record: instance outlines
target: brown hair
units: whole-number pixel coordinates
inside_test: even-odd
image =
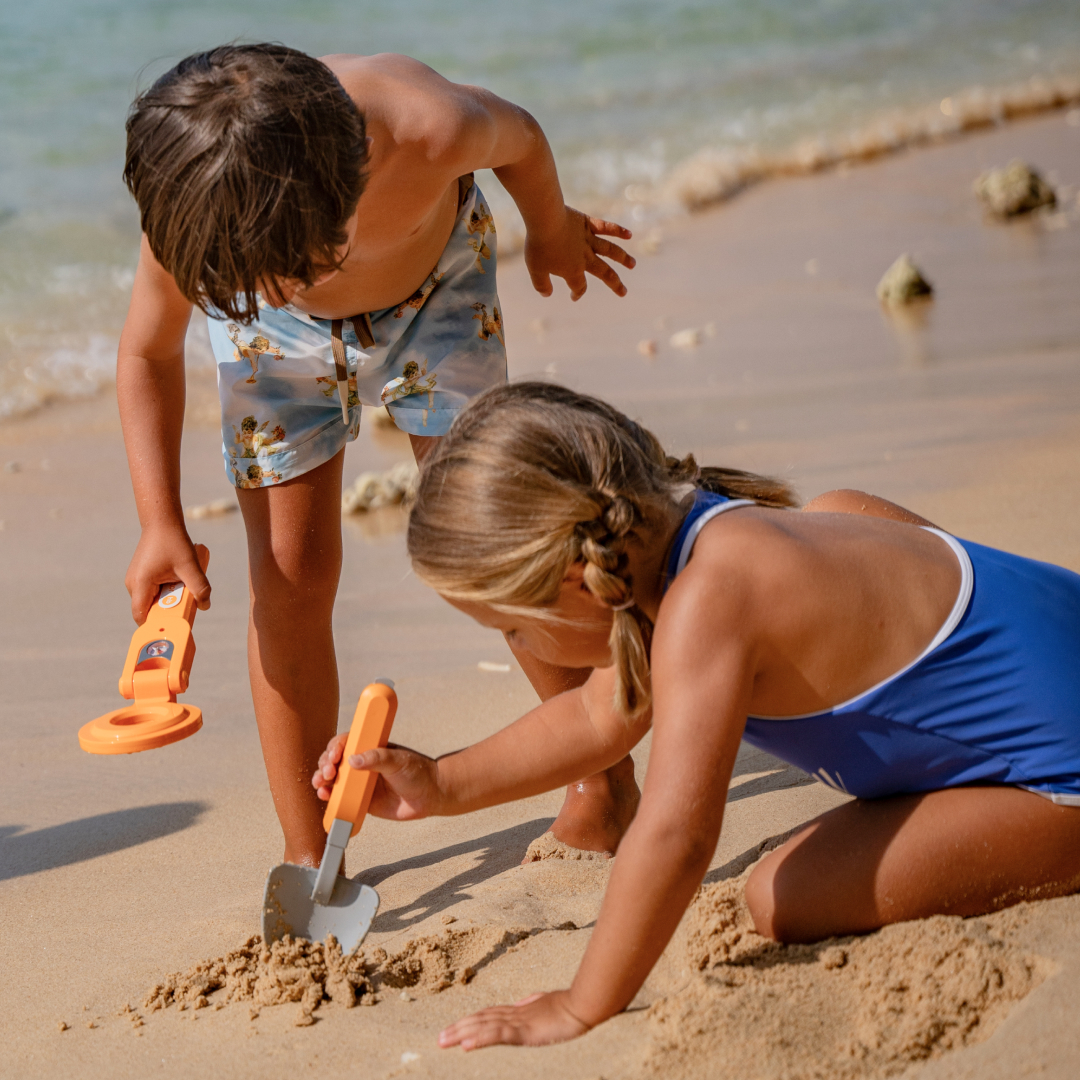
[[[139,205],[142,229],[156,258],[173,277],[183,295],[205,311],[211,308],[238,322],[249,323],[256,315],[258,282],[291,279],[310,285],[321,272],[339,266],[338,249],[348,240],[345,227],[364,188],[368,154],[364,118],[331,70],[317,59],[277,44],[227,45],[187,57],[135,99],[128,117],[124,180]]]
[[[794,494],[784,483],[736,470],[699,468],[691,454],[681,460],[667,455],[654,435],[605,402],[548,383],[524,382],[492,389],[471,402],[424,463],[408,529],[408,548],[416,574],[449,599],[482,603],[502,612],[536,615],[555,602],[569,566],[584,562],[584,583],[591,593],[614,609],[610,643],[618,674],[615,706],[626,716],[638,716],[652,703],[648,668],[652,621],[634,603],[626,549],[646,529],[676,515],[694,487],[776,508],[798,505]]]

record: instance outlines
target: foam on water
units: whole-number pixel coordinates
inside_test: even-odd
[[[1040,109],[1080,102],[1080,25],[1073,0],[681,0],[506,3],[495,0],[284,0],[176,1],[164,7],[131,0],[56,0],[0,7],[0,418],[27,411],[54,397],[89,394],[110,380],[138,248],[138,217],[120,181],[126,108],[139,87],[192,51],[231,40],[280,40],[312,53],[400,51],[421,58],[454,81],[479,83],[527,107],[541,121],[554,147],[568,199],[581,207],[642,221],[710,204],[770,175],[800,173],[871,157]],[[520,246],[522,227],[513,204],[490,175],[480,179],[494,206],[504,250]]]

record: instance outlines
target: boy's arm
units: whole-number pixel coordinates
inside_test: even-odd
[[[552,295],[551,275],[565,278],[575,301],[587,290],[586,273],[594,274],[620,296],[627,292],[615,270],[603,260],[609,259],[631,269],[636,261],[605,235],[629,240],[631,233],[620,225],[584,214],[565,205],[551,149],[539,124],[527,111],[482,88],[450,82],[419,61],[404,56],[385,54],[362,59],[344,56],[323,57],[359,101],[371,94],[375,72],[390,77],[380,93],[392,95],[399,147],[412,147],[417,177],[425,174],[444,186],[457,177],[483,168],[491,168],[517,204],[527,229],[525,257],[534,287],[544,296]]]
[[[551,275],[564,278],[575,301],[587,290],[586,272],[595,276],[621,297],[627,292],[617,272],[604,259],[610,259],[631,270],[636,262],[623,248],[603,237],[631,238],[631,232],[618,224],[587,215],[565,205],[552,152],[541,126],[527,111],[479,87],[462,87],[471,95],[474,105],[463,125],[461,146],[475,163],[468,168],[490,167],[518,206],[526,227],[525,259],[534,288],[544,296],[552,295]]]
[[[144,236],[128,314],[121,337],[117,361],[117,397],[134,493],[142,534],[124,581],[131,595],[132,614],[137,624],[143,622],[161,583],[180,579],[190,588],[201,610],[210,606],[210,585],[201,569],[185,526],[180,496],[180,448],[185,402],[184,339],[193,306],[180,293],[172,278],[157,262]]]

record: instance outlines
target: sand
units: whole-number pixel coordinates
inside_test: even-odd
[[[720,1059],[731,1074],[780,1079],[885,1077],[990,1037],[1011,1008],[1055,972],[1057,965],[1014,945],[1015,930],[1031,915],[1028,906],[980,919],[940,917],[889,926],[865,937],[832,939],[812,945],[782,946],[757,935],[743,898],[744,875],[705,888],[691,909],[688,920],[688,962],[699,974],[684,988],[650,1007],[651,1036],[641,1077],[686,1078],[709,1075],[710,1063]]]
[[[202,961],[185,973],[173,973],[150,989],[142,1006],[151,1013],[174,1006],[180,1009],[222,1008],[230,1004],[251,1003],[260,1007],[299,1002],[295,1026],[311,1026],[323,1001],[346,1007],[376,1004],[384,993],[398,988],[409,1001],[408,989],[416,993],[437,993],[455,984],[467,984],[478,971],[533,934],[531,929],[502,930],[491,926],[447,930],[442,934],[415,938],[394,955],[381,948],[344,953],[332,934],[324,943],[286,937],[266,947],[260,935],[253,935],[244,944],[220,957]],[[444,922],[453,923],[457,918],[444,915]],[[577,929],[571,922],[558,929]]]
[[[213,608],[199,615],[189,701],[203,709],[205,725],[197,736],[156,752],[104,759],[82,753],[74,736],[83,722],[120,705],[115,684],[131,632],[123,575],[138,535],[114,404],[106,397],[50,408],[0,427],[0,491],[0,808],[0,1010],[5,1019],[4,1077],[75,1076],[89,1080],[211,1076],[559,1078],[877,1076],[904,1069],[919,1080],[1073,1077],[1080,1054],[1080,896],[1042,902],[980,920],[930,920],[804,951],[758,949],[741,922],[736,881],[772,842],[845,798],[755,749],[740,751],[721,838],[700,899],[629,1011],[571,1044],[535,1049],[496,1048],[470,1055],[436,1049],[438,1030],[473,1009],[570,984],[598,912],[613,861],[523,857],[555,850],[546,837],[562,799],[558,792],[464,817],[400,824],[369,820],[348,850],[348,871],[382,897],[351,993],[362,1007],[344,1008],[325,959],[309,955],[298,983],[266,984],[271,995],[300,997],[274,1006],[202,989],[208,1007],[143,1007],[149,990],[177,971],[184,998],[199,986],[185,975],[242,947],[258,929],[264,875],[282,854],[245,685],[246,572],[243,526],[238,513],[192,517],[189,528],[212,552]],[[1075,294],[1080,254],[1080,131],[1057,113],[864,166],[760,184],[721,208],[642,232],[628,303],[592,287],[579,304],[532,295],[520,261],[499,268],[512,374],[554,378],[606,397],[649,423],[676,453],[692,449],[701,461],[780,473],[807,498],[834,486],[860,486],[906,504],[960,535],[1080,569],[1080,310]],[[394,677],[401,701],[394,738],[436,754],[488,735],[531,705],[535,697],[502,641],[437,599],[408,573],[398,506],[345,517],[345,562],[336,620],[344,728],[366,681]],[[195,371],[183,457],[183,505],[202,508],[230,495],[212,422],[213,383]],[[1058,190],[1058,208],[1008,223],[989,223],[971,188],[976,176],[1018,158],[1031,164]],[[934,284],[934,301],[892,314],[874,296],[882,271],[905,250]],[[366,421],[346,460],[346,482],[408,461],[407,441]],[[648,764],[648,739],[634,754],[640,778]],[[242,965],[259,980],[254,942]]]

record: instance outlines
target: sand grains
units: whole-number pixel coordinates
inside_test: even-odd
[[[650,1007],[652,1036],[642,1074],[674,1079],[709,1075],[709,1062],[723,1061],[727,1074],[791,1080],[806,1078],[877,1078],[899,1073],[912,1064],[987,1038],[1016,1002],[1037,986],[1050,971],[1049,962],[1024,954],[995,931],[1003,916],[967,920],[943,916],[889,926],[864,937],[836,939],[811,945],[782,946],[756,934],[743,898],[746,875],[704,888],[689,916],[687,946],[691,967],[699,972],[686,987]]]
[[[298,1027],[316,1023],[316,1012],[325,1001],[346,1007],[375,1005],[383,988],[429,994],[470,981],[478,970],[532,934],[531,930],[488,928],[455,929],[414,939],[393,955],[381,948],[345,955],[332,935],[326,943],[286,937],[267,948],[258,934],[251,937],[242,946],[221,957],[203,961],[185,973],[172,973],[150,990],[143,1007],[150,1013],[175,1006],[180,1012],[233,1003],[247,1003],[252,1021],[258,1017],[260,1007],[292,1003],[300,1005],[295,1021]]]

